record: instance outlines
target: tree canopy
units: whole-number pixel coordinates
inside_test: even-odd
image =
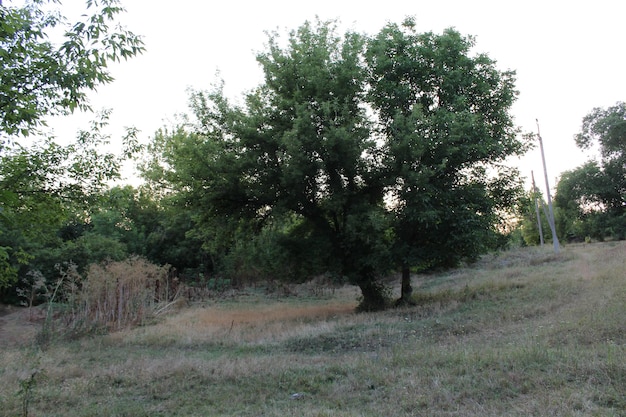
[[[583,120],[581,132],[574,137],[578,146],[584,149],[596,144],[600,149],[602,171],[611,185],[611,189],[598,193],[597,197],[601,200],[607,210],[611,210],[622,214],[626,208],[626,103],[619,102],[614,105],[605,109],[599,108],[593,109]]]
[[[123,140],[129,151],[120,154],[106,149],[111,137],[102,131],[106,128],[108,113],[104,112],[87,130],[79,132],[76,141],[66,145],[60,145],[51,137],[35,141],[28,146],[13,144],[6,145],[0,154],[0,251],[7,264],[4,276],[0,271],[0,290],[17,280],[17,265],[43,248],[54,248],[59,242],[58,230],[74,219],[84,223],[92,210],[100,204],[103,194],[113,180],[119,179],[123,161],[137,142],[133,129]]]
[[[156,136],[153,146],[154,163],[146,169],[147,176],[183,193],[185,205],[193,210],[197,229],[209,246],[218,244],[227,252],[242,235],[249,239],[269,227],[279,236],[286,253],[292,252],[291,262],[306,263],[311,256],[317,260],[307,273],[331,272],[361,287],[364,309],[377,309],[385,303],[380,277],[397,266],[423,268],[455,265],[465,259],[473,259],[490,246],[499,215],[511,205],[520,188],[514,172],[503,165],[505,157],[523,152],[526,144],[518,135],[508,111],[516,96],[513,72],[501,72],[487,55],[470,56],[473,41],[450,28],[440,35],[432,33],[418,34],[409,18],[402,26],[389,24],[375,38],[352,32],[339,35],[334,22],[309,22],[291,32],[285,43],[275,32],[269,35],[267,50],[257,55],[266,79],[237,106],[227,101],[220,88],[191,95],[196,122]],[[295,242],[309,242],[304,253]]]
[[[108,111],[103,112],[88,130],[79,132],[74,143],[59,145],[54,137],[49,136],[25,146],[18,139],[20,135],[28,135],[45,123],[46,117],[70,112],[77,108],[88,109],[87,92],[113,80],[108,68],[110,62],[131,57],[143,52],[143,44],[140,37],[119,26],[111,28],[118,14],[124,11],[117,0],[86,0],[86,7],[91,14],[84,15],[85,20],[74,23],[68,21],[56,7],[61,4],[56,0],[28,0],[18,7],[0,3],[0,291],[15,284],[20,272],[40,254],[58,249],[61,228],[74,217],[88,217],[88,210],[95,204],[111,180],[119,178],[122,160],[139,148],[134,129],[129,129],[125,138],[123,155],[105,150],[110,138],[101,130],[107,125]]]
[[[473,54],[474,40],[450,28],[440,33],[418,33],[411,18],[399,24],[388,24],[373,36],[349,31],[341,33],[334,21],[307,22],[284,36],[276,32],[269,33],[266,48],[256,56],[265,79],[238,102],[225,97],[222,82],[209,91],[193,91],[190,96],[191,115],[175,126],[161,129],[153,136],[141,171],[148,184],[142,188],[110,187],[109,181],[119,176],[122,159],[139,149],[133,130],[129,130],[121,156],[105,150],[110,138],[105,133],[107,113],[69,145],[59,146],[53,137],[24,146],[16,141],[3,142],[0,155],[0,289],[9,287],[33,270],[52,270],[60,260],[74,260],[79,270],[106,257],[115,260],[134,255],[202,275],[224,276],[233,283],[243,283],[248,277],[302,281],[317,276],[358,285],[362,294],[361,310],[385,308],[389,300],[382,278],[399,269],[403,275],[402,300],[411,301],[410,272],[455,266],[499,245],[499,223],[520,197],[520,173],[506,165],[506,158],[523,153],[529,145],[516,129],[509,111],[517,95],[514,72],[498,70],[496,62],[484,54]],[[15,78],[0,89],[0,129],[7,138],[29,133],[43,122],[45,116],[87,106],[86,92],[112,80],[106,67],[109,61],[136,55],[143,50],[140,38],[125,30],[110,31],[108,24],[123,10],[115,0],[87,1],[88,8],[99,8],[86,22],[69,25],[42,0],[31,0],[22,8],[1,8],[6,18],[2,76]],[[48,39],[47,30],[64,26],[65,39],[59,45]],[[52,72],[36,71],[39,64]]]
[[[389,24],[369,42],[366,58],[369,70],[368,101],[376,111],[385,154],[384,167],[388,195],[392,202],[393,221],[396,238],[394,252],[398,263],[403,264],[404,282],[403,297],[410,294],[408,267],[419,265],[423,267],[453,266],[463,259],[472,259],[489,248],[500,211],[512,206],[521,186],[517,172],[503,165],[505,158],[525,151],[525,142],[519,140],[509,112],[517,93],[514,87],[514,72],[497,70],[495,62],[485,55],[469,56],[475,41],[449,28],[441,34],[417,33],[412,19],[408,19],[401,25]]]
[[[93,14],[85,16],[85,20],[71,23],[53,6],[61,3],[56,0],[27,0],[23,6],[16,7],[0,4],[0,133],[9,136],[17,134],[28,134],[32,128],[41,124],[47,116],[66,113],[78,108],[85,109],[89,108],[86,94],[100,85],[110,83],[113,79],[107,66],[109,62],[131,57],[143,52],[144,48],[140,37],[118,26],[114,30],[109,26],[115,22],[115,17],[124,11],[118,0],[86,0],[86,6]]]
[[[563,213],[562,232],[572,239],[583,239],[587,237],[602,239],[609,237],[622,239],[626,237],[626,103],[619,102],[609,108],[595,108],[583,118],[581,132],[574,136],[576,144],[583,149],[598,148],[600,157],[600,161],[590,161],[573,170],[563,173],[557,188],[556,204]]]

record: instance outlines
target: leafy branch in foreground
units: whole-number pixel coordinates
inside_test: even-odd
[[[27,135],[36,127],[43,124],[45,116],[68,113],[76,109],[89,109],[87,92],[114,80],[107,65],[113,61],[130,58],[145,51],[140,37],[118,25],[113,30],[110,26],[121,12],[125,12],[118,0],[88,0],[85,7],[94,13],[84,15],[85,20],[70,24],[55,6],[60,7],[61,2],[56,0],[29,0],[22,6],[5,6],[0,3],[0,97],[0,135]],[[56,41],[58,31],[63,32],[60,42]]]

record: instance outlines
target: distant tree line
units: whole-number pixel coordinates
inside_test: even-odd
[[[626,103],[619,102],[609,108],[595,108],[583,118],[581,132],[574,136],[575,143],[582,149],[593,149],[597,151],[598,157],[587,162],[577,168],[562,173],[557,185],[554,202],[556,211],[555,221],[559,239],[564,242],[581,242],[593,240],[622,240],[626,238]],[[528,197],[521,227],[525,244],[539,244],[539,231],[533,207]],[[546,217],[542,216],[543,230],[548,230]],[[542,197],[538,194],[539,200],[543,201]]]

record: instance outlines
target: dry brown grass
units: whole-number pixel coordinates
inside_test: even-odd
[[[124,261],[112,262],[91,265],[84,280],[74,274],[66,274],[66,296],[69,300],[71,308],[70,319],[72,326],[99,327],[111,330],[119,330],[129,326],[142,324],[149,318],[154,315],[160,305],[171,301],[176,296],[170,281],[167,268],[154,265],[141,258],[132,258]],[[82,281],[79,286],[75,281]]]
[[[211,343],[219,343],[223,345],[235,345],[241,343],[264,343],[278,341],[300,333],[314,332],[316,327],[321,331],[337,322],[339,318],[354,316],[357,302],[344,300],[333,300],[325,304],[316,303],[302,305],[292,302],[282,302],[278,301],[250,306],[237,304],[231,305],[193,306],[182,311],[178,315],[167,317],[157,326],[151,326],[135,331],[134,330],[110,336],[135,343],[155,345],[195,345]]]

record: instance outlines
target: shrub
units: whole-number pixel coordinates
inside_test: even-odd
[[[172,302],[176,297],[177,281],[169,277],[169,267],[159,267],[141,258],[135,257],[122,261],[92,264],[89,268],[78,294],[73,314],[73,323],[112,330],[116,330],[133,325],[142,324],[158,310],[163,303]]]

